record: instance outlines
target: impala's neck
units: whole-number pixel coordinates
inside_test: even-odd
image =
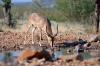
[[[53,33],[52,32],[51,23],[49,19],[47,17],[47,23],[48,21],[47,28],[48,33],[52,35]]]

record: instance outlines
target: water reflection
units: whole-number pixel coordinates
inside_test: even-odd
[[[53,53],[52,56],[52,60],[56,60],[63,55],[63,52],[61,51],[57,51]]]
[[[12,51],[11,53],[13,57],[18,57],[21,53],[23,51]]]
[[[12,59],[15,59],[20,55],[22,51],[12,51],[10,52],[0,53],[0,61],[5,62],[10,62],[14,60]]]
[[[0,53],[0,61],[3,61],[4,57],[4,54]]]
[[[56,60],[60,57],[63,56],[67,56],[65,57],[76,54],[78,53],[74,51],[74,48],[62,48],[58,51],[59,50],[54,51],[54,53],[52,55],[52,60]],[[13,51],[5,53],[0,53],[0,62],[14,62],[14,60],[23,52],[21,51]],[[86,59],[87,61],[87,59],[96,58],[92,55],[90,54],[93,52],[84,52],[77,55],[78,60],[79,59],[84,60]],[[70,51],[70,52],[69,53],[69,51]]]
[[[60,48],[60,50],[59,51],[55,51],[52,55],[52,59],[55,60],[56,60],[60,57],[64,55],[65,56],[69,56],[69,57],[73,55],[74,56],[75,55],[76,56],[77,55],[76,59],[77,58],[79,60],[84,61],[82,60],[87,60],[92,58],[96,58],[92,55],[90,54],[93,52],[83,51],[85,52],[76,53],[78,52],[73,49],[75,48],[70,48],[72,47],[68,48]]]

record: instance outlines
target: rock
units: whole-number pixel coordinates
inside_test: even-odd
[[[91,60],[86,60],[82,62],[86,65],[84,66],[99,66],[100,65],[97,59],[89,59]]]
[[[50,61],[51,60],[51,56],[50,53],[45,50],[44,49],[40,51],[34,50],[33,50],[26,48],[27,49],[23,50],[22,54],[18,57],[18,62],[21,64],[25,62],[23,61],[33,60],[31,59],[36,58],[40,59],[45,58],[45,60]]]
[[[100,41],[100,35],[94,35],[90,36],[90,38],[88,40],[88,42],[96,42]]]
[[[75,59],[76,55],[75,54],[73,55],[67,55],[69,56],[62,55],[61,57],[57,58],[63,62],[73,62]]]
[[[79,53],[76,57],[76,60],[83,61],[84,60],[83,56],[84,55],[80,53],[80,55]]]
[[[44,58],[39,60],[38,59],[36,60],[31,60],[33,61],[26,66],[34,66],[43,65],[45,60]]]
[[[33,56],[38,52],[36,51],[31,51],[30,49],[26,48],[27,49],[23,50],[22,54],[18,57],[18,62],[21,63],[22,63],[29,58]]]

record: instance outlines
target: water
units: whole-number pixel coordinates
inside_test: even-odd
[[[65,49],[63,48],[59,51],[55,51],[52,56],[53,61],[54,60],[58,60],[57,59],[62,56],[66,56],[67,57],[68,56],[69,57],[73,55],[74,57],[74,55],[78,55],[78,53],[77,52],[72,49],[74,48],[67,48]],[[95,58],[92,54],[91,56],[91,52],[84,52],[80,54],[83,58],[85,60],[92,59],[90,58]],[[69,49],[71,50],[68,50]]]
[[[5,61],[9,61],[10,63],[10,60],[15,59],[19,56],[20,56],[20,55],[22,51],[13,51],[5,53],[0,53],[0,61],[5,62]]]
[[[52,56],[52,60],[56,60],[63,55],[63,52],[61,51],[57,51],[53,53]]]
[[[89,59],[94,57],[88,52],[85,52],[84,51],[83,56],[84,59]]]
[[[13,57],[17,57],[20,56],[20,55],[22,51],[12,51],[11,53]]]
[[[0,61],[3,61],[4,57],[4,54],[0,53]]]
[[[74,51],[73,50],[72,48],[62,48],[62,50],[61,48],[59,52],[58,50],[53,53],[52,56],[52,60],[56,60],[60,57],[62,56],[66,56],[66,57],[71,55],[78,54]],[[12,62],[12,59],[16,59],[19,55],[20,57],[20,54],[23,52],[21,51],[12,51],[8,53],[0,53],[0,63],[1,61],[4,62],[8,60],[9,62],[11,60]],[[93,57],[90,52],[84,52],[83,54],[82,52],[83,59],[89,59],[93,58]],[[70,49],[70,51],[67,50]]]

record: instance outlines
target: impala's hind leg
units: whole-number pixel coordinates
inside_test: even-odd
[[[28,26],[25,27],[25,33],[24,40],[24,44],[26,44],[27,34],[31,26],[29,23]]]

